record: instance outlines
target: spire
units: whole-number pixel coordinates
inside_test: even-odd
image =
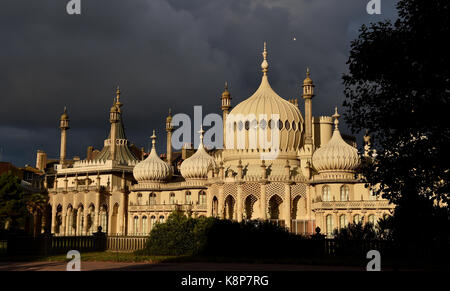
[[[200,141],[199,148],[202,147],[203,149],[203,135],[205,131],[203,129],[201,124],[201,127],[199,131],[198,132],[200,135]]]
[[[264,75],[267,75],[267,73],[269,65],[267,61],[267,53],[266,42],[264,42],[264,49],[262,54],[263,58],[263,61],[261,65],[262,71]]]
[[[118,106],[120,112],[120,108],[124,105],[120,102],[120,96],[121,92],[119,86],[117,86],[116,92],[116,96],[115,105]]]
[[[335,126],[335,130],[338,130],[339,119],[340,115],[338,112],[338,110],[336,106],[335,108],[335,112],[333,116],[331,116],[335,119],[334,122]]]
[[[152,151],[155,150],[157,149],[155,149],[156,139],[155,130],[153,130],[153,134],[150,138],[152,139]]]

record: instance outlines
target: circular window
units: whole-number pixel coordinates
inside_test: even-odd
[[[256,120],[253,120],[251,123],[251,128],[254,130],[256,130],[258,125]]]
[[[267,124],[267,123],[263,118],[260,122],[260,128],[264,130],[266,128]]]
[[[248,130],[249,130],[250,125],[249,121],[246,121],[245,124],[245,129]]]
[[[275,127],[275,121],[271,119],[269,122],[268,126],[271,130],[272,129]]]
[[[285,126],[286,130],[289,130],[290,128],[290,124],[288,120],[285,121]]]
[[[241,130],[243,129],[243,125],[244,126],[242,121],[239,121],[238,125],[238,129]]]
[[[281,120],[278,120],[278,129],[282,130],[281,129],[283,128],[283,124]]]
[[[293,120],[292,125],[292,129],[295,130],[296,130],[296,124]]]

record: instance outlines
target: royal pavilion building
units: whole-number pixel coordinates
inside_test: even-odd
[[[66,147],[69,119],[66,109],[60,120],[61,138],[60,157],[52,171],[48,171],[45,183],[50,196],[48,213],[51,223],[50,231],[56,235],[88,235],[96,232],[99,226],[110,235],[148,235],[155,224],[164,222],[173,211],[177,210],[194,217],[215,217],[239,221],[251,219],[269,220],[283,226],[296,233],[313,234],[317,226],[330,236],[334,229],[346,226],[351,222],[376,223],[379,218],[392,213],[394,207],[386,200],[375,196],[371,187],[367,187],[356,170],[363,159],[369,158],[367,152],[370,148],[370,139],[365,136],[365,153],[359,155],[355,138],[341,133],[339,127],[339,113],[336,107],[333,116],[312,116],[312,100],[314,96],[314,85],[308,69],[302,88],[302,97],[304,101],[304,114],[300,111],[297,99],[287,100],[279,96],[269,85],[267,51],[264,45],[261,83],[253,95],[232,108],[230,93],[226,87],[220,99],[224,126],[223,134],[224,148],[209,149],[203,142],[203,130],[199,127],[200,141],[197,149],[184,148],[179,152],[173,152],[171,142],[173,128],[171,112],[166,120],[166,153],[158,155],[155,144],[161,141],[153,130],[152,148],[149,154],[138,148],[127,139],[122,117],[123,112],[119,88],[110,111],[110,131],[101,150],[88,149],[86,159],[66,159]],[[37,168],[45,169],[47,161],[45,152],[38,151]]]

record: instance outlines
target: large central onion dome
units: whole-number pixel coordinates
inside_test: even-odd
[[[279,150],[283,152],[290,151],[296,151],[300,146],[301,137],[303,126],[303,119],[299,109],[297,106],[279,96],[270,86],[267,75],[268,68],[266,44],[264,42],[263,60],[261,67],[263,72],[263,76],[259,87],[253,95],[236,106],[227,117],[226,124],[229,132],[233,132],[233,136],[227,137],[227,149],[267,149],[264,141],[259,139],[259,133],[253,135],[248,133],[259,128],[267,131],[267,136],[266,141],[271,141],[271,131],[275,128],[280,129],[279,134],[279,142],[271,147],[275,148],[279,145]],[[245,136],[243,144],[239,145],[239,136]],[[254,143],[248,139],[254,135]]]
[[[167,163],[160,159],[156,152],[155,145],[155,141],[156,137],[155,135],[155,131],[153,131],[152,140],[152,149],[150,155],[143,161],[139,163],[135,166],[133,170],[133,174],[138,183],[148,183],[163,182],[170,178],[172,172],[171,167]]]
[[[334,173],[338,172],[343,173],[354,173],[355,168],[360,164],[360,159],[356,148],[350,145],[343,140],[338,129],[338,121],[339,115],[336,107],[334,116],[335,120],[335,129],[329,142],[314,152],[312,159],[314,168],[321,174],[324,173]]]
[[[196,152],[192,156],[187,159],[181,164],[180,169],[182,176],[187,180],[192,180],[207,179],[208,171],[215,168],[216,164],[214,158],[208,154],[204,148],[203,143],[203,135],[204,131],[202,129],[199,131],[200,135],[200,143],[198,148]]]

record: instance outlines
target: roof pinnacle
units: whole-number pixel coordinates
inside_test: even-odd
[[[335,126],[335,130],[338,130],[339,119],[341,115],[338,112],[337,106],[335,107],[335,111],[334,115],[331,116],[335,119],[334,122]]]
[[[267,73],[269,65],[267,61],[267,49],[266,42],[264,42],[264,49],[262,54],[263,58],[263,61],[261,65],[262,71],[265,74],[263,75],[267,75]]]
[[[151,137],[150,137],[152,140],[152,150],[156,149],[155,148],[156,140],[155,130],[153,130],[153,133]]]

